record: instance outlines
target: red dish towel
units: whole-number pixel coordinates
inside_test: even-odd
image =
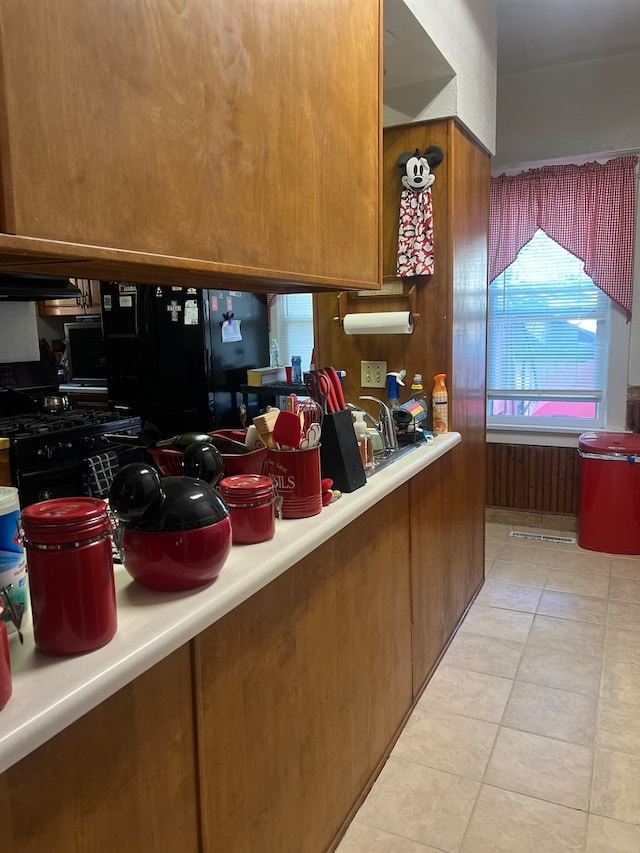
[[[418,192],[405,188],[401,195],[400,207],[397,270],[398,277],[405,277],[432,274],[434,270],[433,243],[433,217],[431,189],[427,188]]]

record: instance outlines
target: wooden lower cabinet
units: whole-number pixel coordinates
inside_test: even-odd
[[[478,548],[474,546],[473,533],[468,516],[465,522],[463,496],[452,487],[458,472],[463,445],[459,446],[414,477],[410,484],[411,526],[412,648],[414,683],[414,696],[418,696],[483,579],[484,565]],[[461,493],[465,488],[464,481],[459,481]]]
[[[393,740],[411,706],[409,557],[407,529],[408,491],[406,484],[196,639],[196,681],[198,699],[201,793],[205,851],[236,853],[319,853],[329,848]]]
[[[0,822],[3,853],[190,853],[322,853],[333,848],[385,760],[425,681],[478,583],[460,553],[464,545],[462,511],[449,485],[458,465],[454,448],[216,623],[0,776]],[[278,536],[297,535],[295,521],[281,527]]]
[[[0,849],[5,853],[173,853],[188,853],[199,850],[190,651],[188,644],[139,677],[0,776]]]

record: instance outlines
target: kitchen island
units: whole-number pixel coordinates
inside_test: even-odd
[[[258,851],[321,850],[331,847],[380,767],[438,657],[482,579],[482,565],[472,572],[464,566],[458,579],[443,553],[417,554],[422,529],[438,523],[456,498],[446,493],[447,472],[461,435],[450,432],[374,474],[365,485],[310,518],[278,521],[273,541],[234,548],[216,582],[200,590],[171,594],[148,591],[135,584],[122,567],[116,570],[119,631],[103,649],[70,658],[49,658],[35,651],[29,626],[22,647],[11,637],[14,694],[0,716],[0,815],[4,849],[20,851],[182,850]],[[448,575],[444,589],[439,581],[431,592],[445,629],[440,649],[426,651],[419,596],[433,562],[437,576]],[[439,508],[432,519],[425,515],[430,501]]]

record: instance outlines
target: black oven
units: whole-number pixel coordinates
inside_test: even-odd
[[[18,467],[14,481],[18,488],[21,508],[42,500],[83,495],[102,497],[106,497],[112,477],[118,469],[129,462],[143,461],[143,449],[124,445],[110,445],[105,450],[88,453],[68,462],[38,464],[35,469]],[[96,471],[102,472],[102,478],[96,475]],[[107,477],[107,471],[111,476]]]
[[[35,382],[40,364],[23,363],[18,365],[0,365],[0,375],[4,380],[0,395],[0,436],[9,438],[11,477],[13,484],[18,487],[21,507],[46,499],[86,495],[102,497],[106,495],[111,479],[120,466],[133,461],[143,461],[144,448],[108,442],[104,435],[138,436],[141,429],[140,417],[124,417],[118,412],[81,410],[41,411],[34,404],[34,390],[56,393],[57,387],[44,388]],[[11,394],[10,390],[19,390],[21,394]]]

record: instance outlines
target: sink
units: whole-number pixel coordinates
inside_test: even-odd
[[[367,477],[370,477],[383,470],[413,452],[417,449],[425,446],[424,441],[416,444],[404,445],[386,455],[382,455],[374,456],[374,467],[366,471]]]

